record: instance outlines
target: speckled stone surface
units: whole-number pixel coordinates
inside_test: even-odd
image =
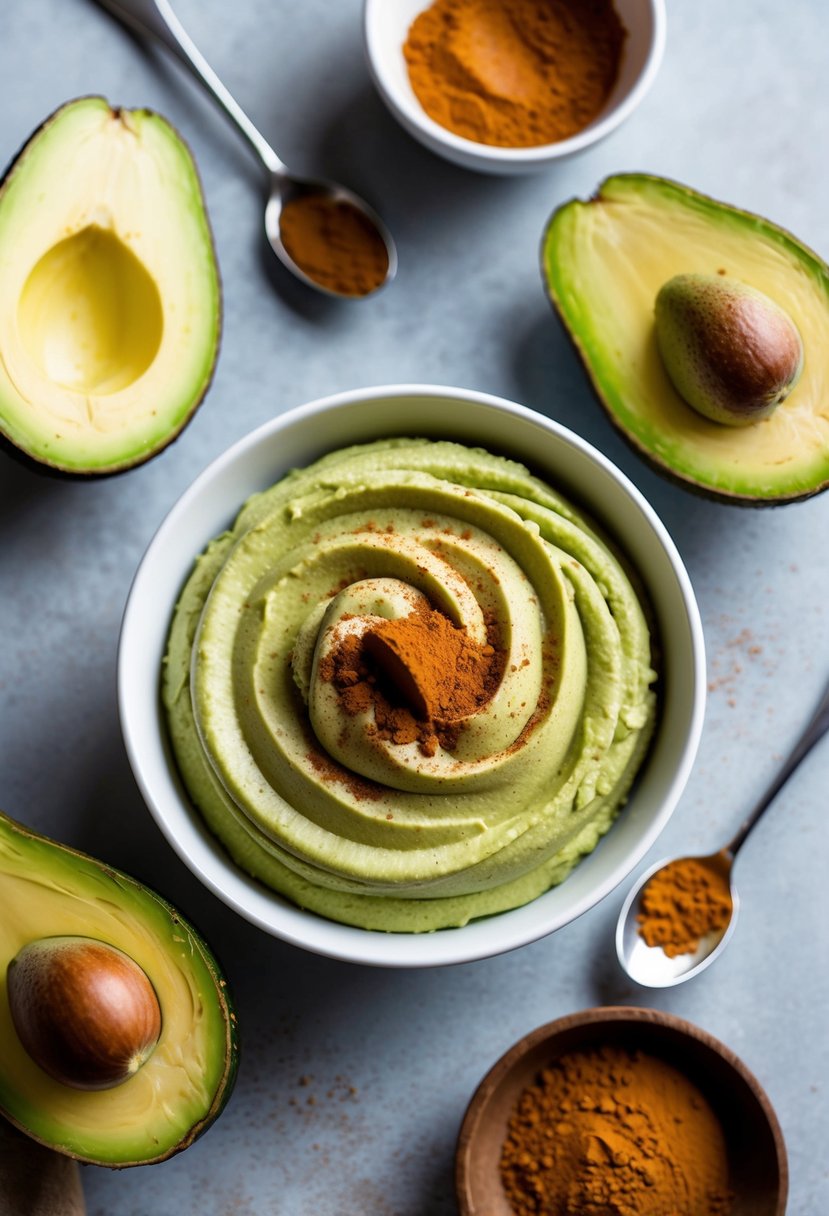
[[[50,481],[0,456],[0,805],[18,819],[136,874],[177,903],[202,929],[225,964],[237,997],[244,1047],[238,1086],[222,1119],[188,1152],[160,1167],[116,1173],[87,1167],[82,1176],[91,1216],[451,1216],[453,1144],[465,1105],[483,1072],[518,1036],[557,1015],[601,1003],[646,1004],[684,1015],[728,1043],[760,1078],[779,1114],[791,1159],[790,1216],[821,1216],[829,1210],[828,1158],[829,1002],[829,741],[813,753],[740,856],[737,873],[743,904],[735,939],[718,963],[694,982],[663,992],[639,991],[619,972],[612,932],[625,888],[552,937],[501,958],[444,970],[392,973],[339,964],[291,949],[248,925],[201,887],[162,840],[133,783],[116,720],[115,667],[119,622],[136,563],[168,508],[204,466],[239,436],[285,409],[324,394],[373,382],[426,381],[488,390],[522,402],[576,429],[619,464],[652,501],[675,538],[696,587],[707,637],[710,691],[703,743],[686,795],[645,864],[676,852],[711,851],[728,838],[764,787],[814,705],[829,671],[828,496],[778,510],[747,512],[699,501],[653,476],[611,431],[543,295],[536,259],[541,230],[552,207],[619,169],[658,171],[780,222],[823,253],[829,253],[825,4],[820,0],[669,1],[668,48],[660,75],[641,109],[601,146],[537,177],[511,180],[476,176],[430,156],[400,130],[374,94],[362,60],[359,0],[177,0],[177,12],[207,57],[288,161],[341,178],[374,200],[398,236],[402,268],[395,286],[375,300],[341,307],[291,289],[271,269],[261,238],[260,180],[247,150],[174,62],[137,44],[89,0],[17,0],[4,6],[0,45],[0,160],[6,161],[54,107],[75,96],[101,92],[115,103],[155,107],[177,124],[199,159],[226,290],[224,342],[213,389],[184,437],[157,460],[122,477],[88,484]]]

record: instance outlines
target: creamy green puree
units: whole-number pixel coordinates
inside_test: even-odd
[[[650,639],[643,609],[618,558],[573,506],[517,463],[453,443],[395,439],[335,451],[304,470],[296,470],[245,504],[234,525],[200,555],[175,611],[165,662],[163,692],[175,754],[190,795],[211,829],[241,867],[297,904],[334,920],[371,929],[414,932],[453,926],[526,903],[562,880],[612,824],[645,753],[656,714]],[[324,671],[323,657],[349,632],[412,613],[418,601],[438,610],[479,643],[494,639],[504,666],[498,686],[450,739],[433,750],[384,736],[373,719],[374,707],[347,713]]]

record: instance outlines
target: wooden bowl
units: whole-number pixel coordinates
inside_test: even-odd
[[[788,1189],[788,1167],[784,1139],[773,1108],[759,1082],[734,1053],[709,1034],[689,1022],[669,1014],[645,1008],[609,1007],[591,1009],[558,1019],[529,1033],[512,1047],[483,1078],[468,1107],[460,1131],[456,1154],[456,1193],[461,1216],[514,1216],[500,1180],[499,1160],[509,1118],[520,1093],[535,1080],[539,1070],[567,1051],[609,1045],[638,1049],[663,1059],[686,1074],[700,1089],[719,1118],[725,1133],[734,1203],[730,1216],[784,1216]]]

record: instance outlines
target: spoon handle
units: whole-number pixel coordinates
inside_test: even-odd
[[[737,833],[724,850],[734,857],[751,830],[781,789],[813,747],[829,730],[829,686],[828,684],[811,719],[776,776],[754,809],[742,824]]]
[[[269,172],[276,174],[285,171],[285,166],[205,60],[182,26],[167,0],[97,0],[98,4],[127,26],[141,34],[151,36],[159,41],[179,59],[213,97],[253,147]]]

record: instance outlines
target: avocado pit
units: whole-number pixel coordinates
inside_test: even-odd
[[[162,1019],[157,996],[145,972],[126,953],[98,939],[65,936],[39,939],[29,943],[11,960],[7,972],[8,1001],[13,1024],[26,1053],[52,1078],[75,1090],[99,1090],[113,1088],[132,1077],[152,1054],[161,1033]]]
[[[797,383],[803,367],[803,345],[799,331],[789,316],[768,295],[726,275],[678,274],[666,282],[657,293],[655,307],[655,333],[661,359],[677,392],[698,414],[728,426],[747,426],[770,416]]]

